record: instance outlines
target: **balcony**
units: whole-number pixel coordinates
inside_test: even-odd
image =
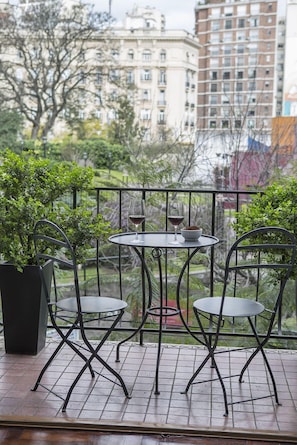
[[[228,417],[223,417],[224,409],[221,390],[217,382],[193,386],[187,396],[181,393],[195,365],[201,361],[207,351],[189,340],[189,336],[175,319],[164,324],[164,341],[162,349],[159,384],[160,395],[154,394],[154,377],[157,349],[156,345],[158,328],[154,321],[144,326],[140,336],[122,346],[120,363],[115,363],[115,344],[134,329],[146,298],[146,289],[141,284],[141,268],[130,250],[106,245],[95,248],[97,256],[89,260],[90,265],[98,260],[100,265],[99,284],[102,294],[120,285],[120,296],[125,299],[129,296],[130,312],[119,328],[116,339],[106,344],[103,349],[104,357],[123,377],[133,398],[127,400],[123,394],[122,389],[100,375],[92,381],[86,372],[71,397],[66,413],[61,413],[61,399],[41,388],[34,392],[29,391],[38,374],[54,347],[57,340],[49,327],[46,347],[36,356],[22,356],[5,354],[3,345],[0,354],[1,421],[3,425],[26,425],[55,428],[110,430],[114,432],[126,430],[133,433],[146,432],[178,437],[195,436],[228,437],[226,444],[233,445],[232,439],[244,439],[242,445],[251,444],[256,440],[281,443],[297,443],[297,422],[296,413],[297,387],[297,370],[296,331],[288,332],[281,318],[273,337],[272,348],[267,351],[275,374],[282,406],[276,406],[273,398],[233,405]],[[207,267],[192,270],[186,282],[190,283],[192,278],[202,281],[212,295],[218,279],[215,268],[224,256],[236,234],[230,228],[229,222],[237,208],[248,201],[255,192],[222,190],[115,188],[97,188],[92,195],[96,208],[110,220],[114,230],[128,231],[127,209],[132,195],[138,194],[146,201],[147,217],[143,229],[171,231],[166,215],[167,204],[172,194],[182,194],[188,206],[186,218],[191,221],[201,221],[204,232],[218,237],[221,241],[217,248],[204,253]],[[66,348],[48,371],[45,382],[57,393],[64,393],[82,361]],[[260,393],[267,379],[260,356],[247,374],[245,383],[239,385],[236,379],[231,379],[228,390],[234,399],[246,392],[250,394]],[[165,258],[164,296],[167,302],[171,303],[175,272],[174,265],[180,259],[169,252]],[[222,354],[222,365],[233,374],[245,359],[246,351],[239,351],[231,356]],[[184,284],[184,316],[191,324],[192,287]],[[85,267],[82,272],[89,286],[94,286],[94,278],[89,267]],[[237,341],[239,333],[229,332],[226,336]],[[131,289],[131,281],[139,279],[139,285],[134,281],[135,295]],[[98,326],[91,329],[100,335],[101,330]],[[211,374],[213,369],[206,367],[205,374]]]
[[[117,369],[125,380],[133,397],[127,401],[120,388],[100,376],[91,382],[88,372],[83,376],[71,399],[66,413],[61,413],[61,399],[40,388],[36,393],[29,390],[54,346],[54,339],[49,339],[45,348],[37,357],[29,356],[6,355],[1,347],[0,359],[1,415],[1,430],[6,426],[18,426],[35,428],[43,435],[43,428],[71,430],[102,431],[125,434],[130,433],[159,435],[171,437],[172,443],[203,444],[216,445],[219,437],[222,445],[246,445],[275,445],[296,443],[297,437],[296,401],[297,391],[297,352],[270,350],[269,355],[279,387],[279,395],[283,406],[276,407],[272,399],[264,399],[253,404],[249,403],[235,405],[227,418],[222,415],[224,410],[220,389],[217,384],[194,387],[187,397],[180,393],[193,368],[194,362],[201,359],[205,352],[198,347],[186,345],[163,345],[160,375],[160,395],[155,395],[153,389],[153,381],[156,350],[155,344],[149,343],[142,346],[134,342],[123,347],[121,362],[117,364]],[[76,366],[81,367],[81,362],[68,350],[56,359],[54,366],[48,372],[46,382],[56,391],[63,393],[73,378]],[[238,392],[259,391],[260,382],[267,380],[259,365],[244,384],[244,389],[239,388],[237,382],[233,381],[230,389],[234,395]],[[108,343],[104,350],[104,357],[114,366],[115,348],[114,343]],[[232,371],[242,364],[243,357],[241,352],[232,360]],[[204,437],[204,442],[196,442],[197,437]],[[231,366],[230,361],[226,360],[226,367]]]

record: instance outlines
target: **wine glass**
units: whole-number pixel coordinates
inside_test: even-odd
[[[132,242],[138,243],[143,241],[139,240],[138,232],[138,228],[140,224],[142,224],[145,219],[145,205],[144,200],[138,201],[133,200],[132,204],[131,205],[129,213],[129,217],[130,221],[134,224],[136,229],[135,236],[134,240]]]
[[[170,205],[168,211],[168,219],[170,223],[174,226],[174,240],[169,243],[172,244],[179,244],[179,242],[177,239],[177,233],[178,227],[182,222],[184,219],[184,207],[182,203],[174,201]]]

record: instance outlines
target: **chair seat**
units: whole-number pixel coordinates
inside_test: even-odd
[[[263,312],[265,308],[261,303],[251,300],[242,298],[230,297],[225,297],[223,310],[222,312],[222,316],[239,317],[250,317],[258,315]],[[220,312],[222,297],[209,297],[207,298],[203,298],[194,302],[193,306],[199,311],[206,312],[212,315],[218,316]]]
[[[119,311],[124,309],[127,307],[127,303],[119,299],[110,297],[86,296],[81,297],[82,313],[105,313]],[[57,302],[57,307],[62,310],[70,312],[77,312],[77,301],[76,297],[70,297]]]

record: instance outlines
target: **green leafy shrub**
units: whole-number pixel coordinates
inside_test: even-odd
[[[236,213],[236,221],[232,224],[238,236],[250,230],[266,226],[275,226],[282,227],[295,234],[297,239],[297,180],[293,177],[287,177],[268,186],[263,194],[257,194],[249,204],[243,207],[240,211]],[[297,279],[297,264],[294,271],[293,277]]]
[[[0,253],[3,260],[15,265],[20,269],[25,265],[35,264],[35,256],[32,236],[34,225],[38,219],[48,219],[56,223],[65,230],[77,253],[78,259],[82,261],[87,255],[91,240],[110,234],[109,225],[101,215],[97,215],[93,212],[89,201],[81,199],[76,209],[72,205],[72,199],[65,199],[75,191],[81,192],[91,188],[93,177],[93,169],[80,167],[73,163],[59,162],[53,162],[47,159],[38,159],[28,156],[18,155],[10,151],[4,151],[0,157]]]

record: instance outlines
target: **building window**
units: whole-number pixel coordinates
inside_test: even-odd
[[[142,59],[144,62],[148,62],[151,61],[151,51],[149,50],[144,50],[142,54]]]
[[[243,56],[238,56],[237,59],[237,66],[244,66],[245,64],[245,57]]]
[[[228,70],[227,72],[223,72],[223,79],[230,79],[230,73]]]
[[[226,92],[230,92],[230,83],[228,82],[224,82],[223,85],[223,92],[228,93]]]
[[[253,14],[254,15],[259,13],[260,11],[260,4],[258,3],[251,3],[250,6],[250,10],[251,14]]]
[[[235,127],[236,129],[240,129],[241,127],[241,120],[235,120]]]
[[[230,32],[224,32],[224,37],[223,37],[225,42],[231,42],[232,40],[232,33]]]
[[[131,48],[128,52],[128,60],[134,60],[134,52]]]
[[[112,57],[116,60],[120,59],[119,58],[119,51],[115,49],[112,49],[111,52]]]
[[[214,117],[215,116],[217,115],[217,109],[215,108],[210,108],[210,116]]]
[[[224,94],[222,97],[222,104],[229,104],[230,102],[229,96],[228,96]]]
[[[259,34],[258,30],[251,30],[250,32],[250,36],[249,36],[251,41],[254,41],[259,39]]]
[[[159,75],[159,84],[164,85],[166,84],[166,71],[164,70],[160,70]]]
[[[236,91],[241,91],[239,92],[243,91],[243,83],[241,82],[237,82],[236,85]]]
[[[218,67],[219,65],[219,59],[217,58],[210,58],[210,67],[215,68],[213,67]]]
[[[213,105],[217,105],[218,101],[218,97],[219,96],[215,95],[212,94],[209,99],[210,99],[210,103]]]
[[[213,46],[215,47],[210,48],[211,54],[213,56],[218,56],[219,54],[219,48],[217,46]]]
[[[231,58],[229,57],[225,57],[224,60],[224,66],[226,67],[230,67],[231,65]]]
[[[254,82],[248,82],[248,89],[249,91],[253,91],[256,90],[256,82],[252,81]]]
[[[244,28],[245,26],[245,19],[241,19],[243,18],[239,19],[238,20],[238,28]]]
[[[110,94],[110,100],[115,101],[118,99],[118,92],[116,90],[112,90]]]
[[[239,54],[243,54],[244,52],[244,46],[242,45],[238,45],[237,48],[237,53]]]
[[[249,53],[257,53],[258,51],[258,45],[255,43],[251,43],[248,48],[249,49]]]
[[[111,69],[109,75],[110,82],[111,81],[115,81],[119,80],[120,76],[119,70],[115,69]]]
[[[226,20],[225,21],[225,29],[232,29],[232,19],[228,19]]]
[[[224,54],[226,55],[230,55],[232,52],[232,47],[230,46],[224,46]]]
[[[222,116],[226,118],[229,117],[230,113],[230,112],[229,108],[222,108]]]
[[[250,55],[248,59],[249,66],[253,66],[257,65],[257,55]]]
[[[100,68],[98,71],[97,69],[96,76],[96,83],[98,84],[102,84],[102,78],[103,80],[102,71]]]
[[[246,5],[238,5],[237,8],[237,14],[238,16],[242,16],[246,15]]]
[[[166,105],[165,94],[165,90],[160,90],[159,93],[159,99],[158,104],[160,105],[164,105],[162,106]]]
[[[229,121],[227,120],[222,120],[222,128],[228,128],[229,126]]]
[[[142,90],[142,100],[145,101],[149,101],[150,99],[150,90]]]
[[[220,8],[212,8],[212,16],[215,17],[219,17],[220,15]]]
[[[210,95],[210,104],[215,105],[218,103],[218,96],[216,95]]]
[[[215,83],[211,83],[210,87],[210,91],[213,92],[217,92],[218,90],[217,84]]]
[[[163,123],[161,124],[165,123],[165,111],[163,110],[159,110],[158,119],[158,123]]]
[[[151,111],[148,109],[142,109],[140,113],[140,116],[141,120],[150,120],[151,118]]]
[[[246,35],[245,31],[238,31],[237,34],[237,40],[240,41],[244,41],[246,39]]]
[[[166,60],[166,52],[163,48],[160,52],[160,60],[161,62],[165,62]]]
[[[211,33],[210,39],[211,41],[211,43],[219,43],[220,38],[219,33]]]
[[[102,94],[102,90],[100,89],[98,89],[96,93],[96,103],[98,106],[102,106],[103,100]]]
[[[258,27],[259,23],[259,18],[250,18],[250,27]]]
[[[244,75],[243,71],[237,71],[237,79],[243,79],[243,73]]]
[[[142,70],[141,76],[141,80],[146,81],[150,81],[151,79],[151,70]]]
[[[220,29],[220,22],[217,20],[213,21],[212,20],[211,27],[211,31],[219,31]]]
[[[232,16],[233,14],[233,7],[231,6],[228,6],[224,7],[224,12],[225,16]]]
[[[237,105],[242,105],[243,103],[243,95],[239,94],[236,94],[235,99]]]
[[[256,70],[252,68],[249,68],[248,71],[248,77],[250,78],[254,78],[255,80],[256,76]]]
[[[166,142],[167,138],[166,130],[165,132],[164,130],[159,132],[159,137],[158,135],[159,139],[159,142]]]
[[[216,128],[216,121],[215,120],[211,120],[209,123],[209,128]]]
[[[132,70],[128,70],[130,71],[127,71],[127,75],[126,78],[127,84],[133,84],[134,82],[134,72]]]
[[[211,74],[211,80],[217,80],[218,78],[218,72],[216,71],[212,71]]]

